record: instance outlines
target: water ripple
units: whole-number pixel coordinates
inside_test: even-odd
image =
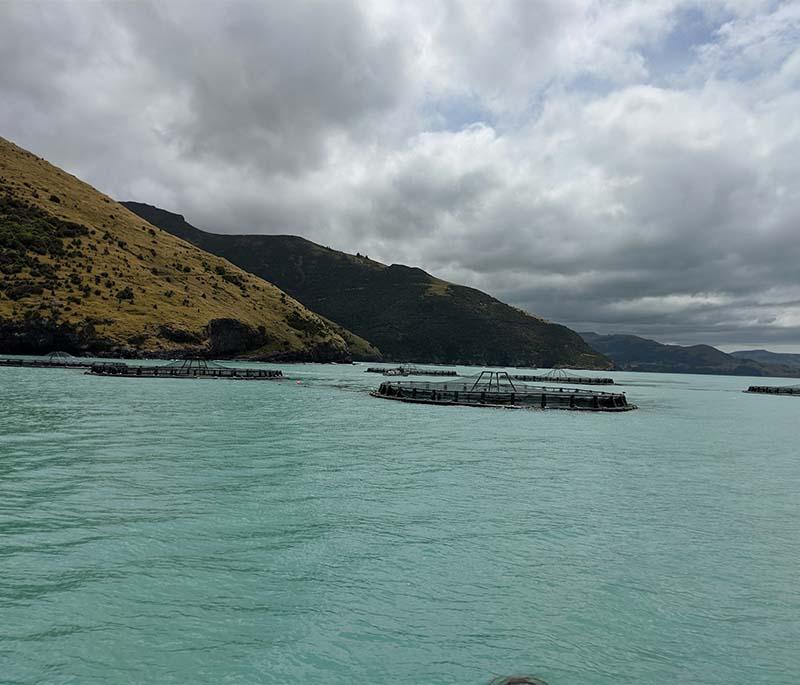
[[[554,412],[490,412],[410,406],[374,401],[365,393],[377,380],[359,367],[297,365],[284,370],[296,383],[140,383],[87,377],[75,372],[4,369],[0,419],[0,674],[10,682],[280,683],[303,682],[483,683],[502,673],[533,672],[555,684],[797,682],[800,678],[800,593],[797,588],[800,464],[796,457],[796,405],[741,395],[747,379],[619,374],[640,411],[622,416],[591,416]]]

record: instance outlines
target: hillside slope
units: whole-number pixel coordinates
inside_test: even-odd
[[[800,375],[800,369],[782,365],[766,365],[754,360],[738,358],[707,345],[682,346],[662,344],[652,340],[633,335],[599,335],[595,333],[583,332],[582,336],[591,346],[613,360],[616,368],[620,370],[677,373],[713,374],[747,376],[772,376],[791,377]]]
[[[749,359],[767,365],[776,365],[790,367],[800,369],[800,354],[786,353],[777,353],[762,349],[757,350],[750,350],[736,351],[729,353],[733,356],[740,359]]]
[[[377,345],[386,358],[398,361],[551,367],[558,364],[589,368],[609,368],[610,362],[590,348],[577,334],[563,326],[545,321],[501,302],[478,290],[445,282],[419,269],[395,264],[390,266],[366,258],[329,249],[299,237],[275,235],[223,235],[204,232],[188,224],[182,216],[140,203],[128,202],[123,204],[147,220],[278,285],[307,306]]]
[[[334,327],[271,284],[153,226],[83,182],[0,137],[0,351],[7,353],[43,353],[57,348],[78,353],[167,356],[189,353],[219,357],[246,354],[265,359],[343,360],[349,357],[348,344]]]

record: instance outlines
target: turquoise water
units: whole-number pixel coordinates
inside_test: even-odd
[[[800,466],[798,433],[800,398],[745,395],[748,378],[614,373],[638,411],[615,415],[414,406],[370,398],[365,391],[380,380],[364,366],[281,366],[291,380],[276,382],[98,379],[73,370],[0,368],[0,681],[26,683],[484,683],[497,674],[533,673],[555,685],[598,683],[797,683],[800,679]]]

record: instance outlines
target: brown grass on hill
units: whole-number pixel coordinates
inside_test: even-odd
[[[303,353],[320,346],[345,352],[347,344],[335,329],[275,286],[148,223],[84,182],[0,137],[0,198],[38,208],[45,214],[86,229],[82,235],[62,238],[62,254],[37,253],[29,248],[14,268],[6,265],[0,290],[0,320],[17,321],[35,317],[52,317],[72,325],[94,320],[97,336],[115,345],[153,353],[175,347],[174,339],[201,340],[207,337],[206,326],[214,319],[234,319],[263,334],[261,354]],[[5,217],[0,212],[0,223],[19,231],[20,222],[12,225],[8,210]],[[174,333],[171,342],[163,337],[164,326]],[[35,233],[38,218],[25,216]]]

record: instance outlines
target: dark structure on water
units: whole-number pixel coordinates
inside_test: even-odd
[[[795,385],[791,386],[751,386],[744,392],[755,394],[788,395],[793,395],[800,396],[800,385]]]
[[[512,380],[516,380],[526,382],[541,382],[545,383],[556,382],[571,384],[590,385],[613,385],[614,381],[612,378],[604,377],[579,376],[569,373],[564,369],[558,368],[550,371],[542,375],[511,375]]]
[[[399,366],[394,368],[378,367],[369,367],[366,371],[370,373],[381,373],[386,376],[429,376],[452,377],[457,377],[459,374],[455,371],[444,369],[422,369],[415,367]]]
[[[474,382],[445,381],[441,382],[419,381],[383,381],[377,391],[370,393],[374,397],[422,404],[553,409],[610,412],[620,412],[636,409],[635,405],[629,404],[624,393],[612,393],[572,388],[538,386],[529,386],[522,383],[514,383],[506,372],[483,371]]]
[[[0,359],[0,366],[34,368],[90,368],[91,362],[73,356],[65,352],[60,351],[56,351],[48,354],[43,357],[34,359],[12,358]]]
[[[90,375],[105,376],[143,378],[226,379],[263,380],[279,378],[283,375],[280,370],[272,369],[246,369],[224,366],[215,362],[210,362],[200,359],[176,360],[166,365],[158,366],[131,365],[121,362],[105,362],[93,364],[86,373]]]

